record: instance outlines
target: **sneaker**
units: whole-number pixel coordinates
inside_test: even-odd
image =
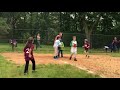
[[[53,58],[55,59],[55,55]]]
[[[71,57],[68,59],[71,60],[73,58]]]
[[[58,59],[58,56],[55,56],[54,59]]]
[[[77,61],[76,57],[74,60],[75,61]]]
[[[88,58],[90,57],[89,55]]]

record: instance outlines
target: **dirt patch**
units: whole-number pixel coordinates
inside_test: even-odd
[[[120,58],[118,57],[112,57],[108,55],[91,55],[89,59],[85,58],[85,55],[77,55],[77,59],[78,61],[69,60],[69,54],[65,54],[63,58],[59,58],[58,60],[54,60],[53,57],[53,55],[51,54],[39,54],[35,53],[34,56],[35,56],[36,64],[50,64],[48,63],[55,64],[69,64],[79,67],[77,68],[82,68],[88,70],[89,72],[89,70],[94,72],[95,73],[104,77],[111,78],[120,78]],[[4,53],[0,54],[3,55],[6,59],[10,61],[12,60],[14,63],[19,64],[25,64],[24,58],[23,54],[19,53],[15,53],[17,52],[13,53]]]

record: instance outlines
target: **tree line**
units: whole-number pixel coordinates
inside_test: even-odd
[[[49,33],[46,36],[52,31],[55,35],[56,34],[61,31],[61,32],[70,33],[78,33],[85,34],[86,38],[90,41],[91,37],[90,38],[91,34],[96,34],[113,35],[119,35],[120,31],[120,12],[0,12],[0,34],[2,35],[6,35],[9,37],[13,37],[13,33],[14,35],[14,37],[26,38],[26,36],[34,35],[35,34],[40,31],[42,35],[42,31],[46,31],[46,33]],[[27,30],[28,29],[30,30]]]

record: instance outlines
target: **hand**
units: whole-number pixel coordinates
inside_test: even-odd
[[[33,57],[31,56],[33,55],[29,54],[29,58]]]

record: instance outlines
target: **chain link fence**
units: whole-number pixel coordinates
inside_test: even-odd
[[[46,45],[52,45],[54,41],[55,36],[58,34],[58,31],[50,29],[48,30],[32,29],[14,29],[13,32],[12,32],[8,34],[0,35],[0,43],[9,43],[9,40],[13,38],[16,39],[18,43],[25,43],[27,41],[28,37],[32,36],[33,37],[35,38],[38,32],[39,34],[40,32],[41,38],[41,44]],[[108,35],[98,34],[94,34],[92,35],[91,36],[91,41],[90,41],[92,48],[103,48],[105,44],[106,45],[112,44],[111,43],[112,41],[114,37],[115,37],[119,38],[117,39],[120,40],[120,35]],[[78,46],[81,47],[83,46],[84,39],[86,38],[85,35],[86,34],[76,33],[64,33],[63,31],[63,39],[62,39],[65,45],[66,46],[70,46],[70,43],[72,39],[72,36],[76,36],[77,38]]]

